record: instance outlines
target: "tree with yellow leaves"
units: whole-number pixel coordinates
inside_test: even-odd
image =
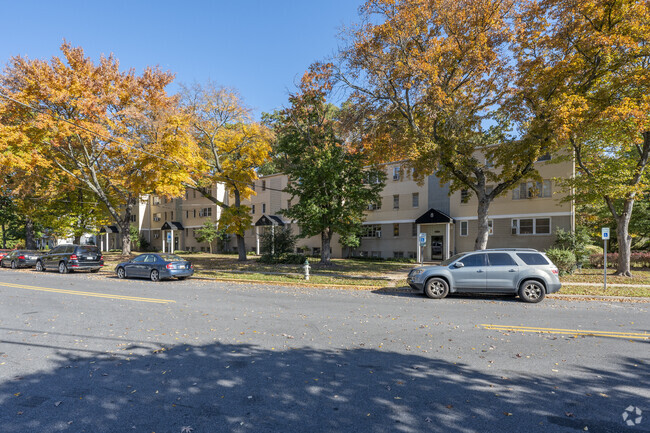
[[[0,144],[0,163],[23,170],[27,173],[40,173],[53,178],[64,176],[90,190],[104,206],[119,228],[123,241],[122,254],[130,254],[129,228],[131,215],[139,197],[148,193],[171,196],[180,196],[191,167],[200,166],[188,127],[187,117],[178,110],[178,98],[167,95],[165,88],[173,81],[173,74],[147,67],[140,76],[133,70],[121,72],[116,57],[103,55],[97,64],[84,55],[84,49],[65,43],[61,45],[62,57],[53,57],[51,61],[31,60],[19,56],[12,58],[0,82],[0,92],[4,101],[0,108]],[[48,186],[54,190],[65,186],[52,183]]]
[[[577,177],[568,184],[576,189],[578,200],[586,203],[604,200],[615,221],[619,254],[616,275],[630,276],[630,253],[631,239],[628,229],[635,201],[647,192],[650,179],[648,168],[650,161],[650,42],[650,2],[634,0],[585,0],[581,1],[553,0],[521,1],[521,12],[517,21],[517,39],[516,48],[520,86],[527,96],[521,101],[530,109],[544,112],[555,133],[556,140],[568,147],[576,157]],[[558,95],[550,101],[547,96],[551,93]]]
[[[251,226],[250,208],[241,202],[254,194],[254,182],[257,178],[256,170],[268,161],[271,148],[272,134],[268,128],[258,122],[253,122],[250,111],[243,103],[237,92],[208,82],[205,86],[197,84],[182,89],[183,105],[191,121],[193,137],[198,147],[198,154],[202,162],[201,169],[195,171],[186,185],[197,190],[205,197],[222,208],[218,229],[236,235],[239,260],[246,261],[246,249],[244,239],[244,231]],[[224,184],[232,201],[215,197],[212,193],[212,187],[216,184]]]

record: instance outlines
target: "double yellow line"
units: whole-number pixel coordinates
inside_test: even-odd
[[[126,296],[92,292],[87,292],[70,290],[49,288],[40,287],[0,282],[0,286],[4,286],[14,288],[55,293],[73,295],[102,298],[123,300],[141,302],[145,302],[162,304],[175,303],[174,300],[161,299],[138,297]]]
[[[638,333],[622,332],[602,331],[575,329],[541,328],[539,327],[514,326],[482,324],[480,325],[485,329],[492,330],[516,332],[525,332],[544,333],[564,335],[578,335],[604,337],[615,338],[650,340],[650,333]]]

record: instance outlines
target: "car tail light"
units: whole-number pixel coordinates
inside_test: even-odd
[[[76,254],[72,254],[70,257],[70,260],[77,260],[78,258]]]
[[[193,269],[193,265],[191,263],[190,265],[190,269]]]
[[[102,256],[101,254],[99,260],[104,260],[103,254]]]
[[[166,266],[167,269],[172,269],[173,267],[172,263],[168,263]]]
[[[556,275],[559,275],[559,270],[556,268],[551,268],[551,272]]]
[[[21,255],[17,258],[20,260],[24,260],[25,258],[25,256],[23,255]]]

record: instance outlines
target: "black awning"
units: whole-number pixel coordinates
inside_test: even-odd
[[[431,208],[421,216],[415,220],[415,224],[421,224],[444,223],[452,223],[454,222],[452,218],[446,214],[435,209]]]
[[[117,227],[117,226],[112,225],[114,226],[104,226],[100,229],[100,233],[118,233],[119,231]]]
[[[161,230],[182,230],[184,229],[183,225],[179,222],[176,222],[166,221],[161,228]]]
[[[275,215],[262,215],[259,220],[255,223],[255,226],[284,226],[285,224],[280,217],[279,217]]]

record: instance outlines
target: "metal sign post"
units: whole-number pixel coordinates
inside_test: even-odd
[[[603,241],[604,241],[604,291],[608,290],[607,289],[607,243],[610,236],[610,232],[608,227],[603,227],[601,232]]]
[[[420,259],[421,264],[424,260],[423,256],[424,252],[424,247],[426,246],[426,242],[427,234],[425,233],[420,233],[419,236],[420,257]]]

